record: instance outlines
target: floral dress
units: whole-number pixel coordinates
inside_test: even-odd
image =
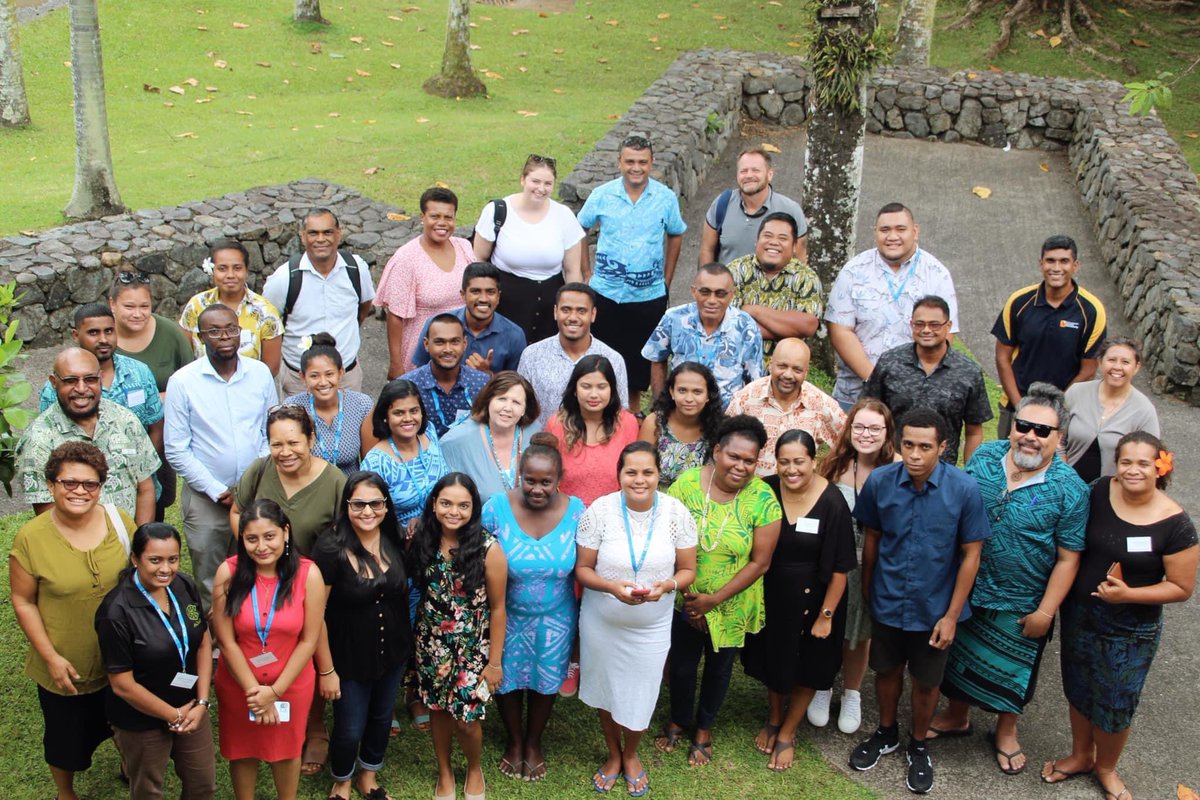
[[[683,442],[676,438],[666,422],[660,418],[658,426],[659,433],[656,446],[659,453],[661,463],[659,488],[664,491],[685,471],[694,467],[703,466],[709,443],[702,437],[694,442]]]
[[[433,710],[448,712],[456,720],[468,722],[485,719],[486,703],[477,695],[482,683],[482,672],[488,662],[490,650],[490,612],[486,588],[482,583],[471,598],[466,596],[460,579],[454,574],[452,561],[445,558],[440,551],[426,572],[427,584],[422,594],[417,612],[416,633],[416,690],[422,702]],[[497,540],[489,534],[485,539],[484,554]]]

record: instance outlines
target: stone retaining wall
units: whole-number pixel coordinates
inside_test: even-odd
[[[1067,150],[1108,267],[1126,302],[1122,311],[1142,341],[1155,391],[1175,393],[1200,406],[1200,187],[1178,147],[1156,117],[1133,118],[1119,101],[1125,89],[1113,81],[1080,81],[991,71],[946,73],[939,70],[889,67],[877,72],[868,89],[868,131],[883,135],[1024,149]],[[790,126],[802,124],[807,116],[808,75],[801,59],[745,52],[700,50],[681,55],[560,184],[563,201],[578,208],[596,186],[616,176],[616,154],[620,141],[632,133],[648,136],[654,140],[656,176],[688,202],[728,143],[730,134],[743,118]]]

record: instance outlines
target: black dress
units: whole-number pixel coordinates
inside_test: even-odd
[[[831,632],[826,639],[811,636],[812,625],[819,616],[828,586],[834,572],[849,572],[857,567],[852,517],[842,493],[830,482],[804,518],[816,522],[816,532],[800,530],[784,516],[778,542],[764,580],[766,622],[762,631],[747,638],[741,661],[747,674],[765,684],[773,692],[788,694],[797,686],[820,690],[828,690],[841,666],[847,599],[844,593],[834,613]],[[779,498],[780,484],[777,475],[764,479]]]

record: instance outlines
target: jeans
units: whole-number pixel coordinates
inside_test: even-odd
[[[714,650],[711,645],[711,639],[707,631],[699,631],[689,625],[681,610],[673,613],[669,662],[670,721],[684,728],[690,727],[693,720],[693,705],[700,660],[704,658],[705,666],[700,685],[699,703],[694,718],[696,728],[706,730],[711,729],[729,687],[733,666],[738,654],[738,647],[727,647]]]
[[[330,768],[333,779],[337,781],[350,780],[354,774],[356,758],[361,769],[377,772],[381,769],[388,744],[394,705],[405,671],[405,665],[399,665],[372,681],[341,680],[341,698],[333,701],[334,720],[330,740]]]

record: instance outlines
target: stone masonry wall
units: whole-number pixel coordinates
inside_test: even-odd
[[[1067,150],[1085,205],[1091,213],[1106,264],[1125,301],[1123,311],[1143,343],[1147,367],[1156,391],[1175,393],[1200,406],[1200,188],[1186,160],[1157,117],[1135,118],[1120,101],[1125,89],[1115,82],[1080,81],[992,71],[947,73],[936,69],[887,67],[875,74],[867,90],[868,131],[882,135],[1023,149]],[[746,52],[700,50],[681,55],[560,184],[561,199],[577,209],[596,186],[615,177],[618,143],[632,133],[654,140],[656,176],[688,203],[742,118],[790,126],[803,124],[807,118],[808,78],[802,59]]]

